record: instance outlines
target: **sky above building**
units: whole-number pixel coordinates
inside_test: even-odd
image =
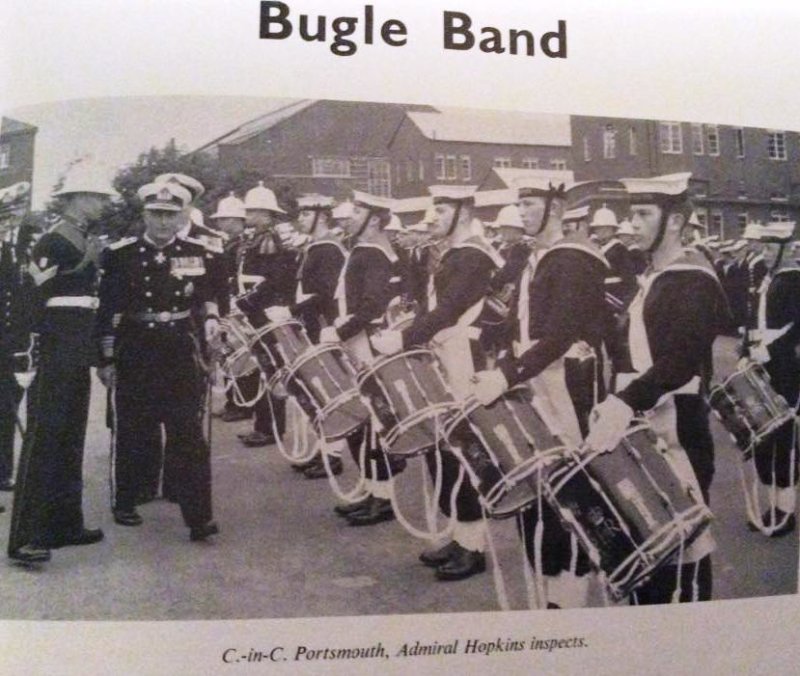
[[[123,166],[134,163],[140,154],[154,147],[162,147],[174,138],[179,148],[192,150],[267,112],[287,103],[284,98],[177,96],[173,97],[127,97],[71,100],[0,111],[2,115],[23,121],[38,127],[35,150],[33,190],[33,209],[41,209],[47,203],[51,190],[68,164],[76,158],[91,155],[95,161],[106,166],[111,177]]]

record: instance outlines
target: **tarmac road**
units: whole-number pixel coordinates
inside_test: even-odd
[[[209,543],[190,543],[177,506],[161,499],[140,508],[145,523],[137,529],[115,525],[110,514],[108,432],[104,426],[105,395],[101,385],[95,380],[85,461],[85,510],[87,527],[102,526],[107,537],[101,544],[55,550],[51,562],[33,570],[5,563],[0,569],[0,617],[7,619],[147,620],[257,618],[498,610],[499,606],[491,572],[461,582],[435,583],[431,570],[418,563],[417,555],[427,544],[409,535],[395,522],[355,529],[331,512],[336,500],[325,481],[309,481],[292,471],[275,447],[254,450],[241,446],[235,434],[249,429],[249,422],[215,423],[213,436],[214,512],[222,532]],[[747,530],[739,474],[740,454],[714,422],[717,458],[711,499],[718,549],[714,556],[714,599],[722,599],[795,593],[797,589],[798,533],[774,541]],[[527,608],[519,543],[512,520],[493,523],[492,532],[512,608]],[[411,462],[397,489],[410,518],[420,527],[425,520],[419,507],[422,471],[418,460]],[[735,362],[733,339],[721,338],[716,345],[717,373],[729,374]],[[8,511],[0,516],[3,550],[6,544],[11,496],[0,494]],[[352,468],[343,479],[352,481]]]

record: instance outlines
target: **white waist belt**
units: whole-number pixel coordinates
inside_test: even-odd
[[[46,302],[46,307],[75,307],[96,310],[99,305],[99,300],[97,297],[89,296],[61,296],[57,297],[51,297]]]

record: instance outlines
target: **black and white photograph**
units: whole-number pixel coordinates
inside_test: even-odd
[[[800,267],[795,232],[800,134],[790,131],[673,121],[542,114],[349,101],[161,97],[71,101],[8,112],[2,128],[4,331],[3,487],[9,568],[2,577],[5,617],[25,619],[218,619],[574,608],[706,601],[796,593],[797,583],[796,493]]]
[[[237,669],[299,673],[664,673],[791,673],[797,607],[800,372],[800,98],[789,85],[798,12],[778,0],[734,2],[726,12],[709,2],[602,5],[591,0],[527,7],[513,0],[486,3],[231,0],[223,9],[208,0],[57,5],[50,0],[28,0],[0,14],[0,254],[0,644],[0,664],[15,673],[215,673]]]

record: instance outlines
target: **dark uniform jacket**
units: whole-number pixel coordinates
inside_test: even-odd
[[[624,310],[639,290],[636,280],[635,263],[631,253],[618,239],[612,239],[600,248],[610,267],[605,286],[607,296],[607,300],[614,310],[618,312]]]
[[[346,260],[346,249],[335,239],[321,239],[312,242],[305,248],[297,275],[297,287],[294,300],[290,307],[293,315],[299,317],[304,323],[311,336],[318,335],[322,325],[332,325],[338,313],[338,306],[334,296],[341,272]]]
[[[398,256],[391,250],[388,251],[376,244],[365,242],[358,242],[351,251],[344,269],[343,278],[344,287],[337,292],[344,291],[347,319],[336,329],[341,341],[346,341],[362,331],[379,328],[390,301],[401,294],[402,290]]]
[[[589,245],[564,239],[540,254],[529,293],[529,339],[536,342],[517,359],[511,358],[501,361],[499,365],[511,386],[536,376],[554,361],[565,355],[574,342],[583,341],[598,351],[603,342],[611,338],[611,314],[604,297],[604,281],[608,272],[608,265],[601,253]]]
[[[433,274],[433,288],[436,295],[436,304],[434,308],[418,315],[411,327],[403,331],[403,349],[426,344],[440,331],[455,325],[466,312],[484,298],[489,291],[492,275],[502,266],[502,260],[487,241],[478,237],[472,237],[448,249],[441,258]]]
[[[31,277],[28,273],[28,268],[32,245],[32,231],[28,228],[18,228],[13,232],[12,241],[0,244],[0,351],[5,359],[15,352],[25,351],[29,347],[30,334],[34,326],[35,286]]]

